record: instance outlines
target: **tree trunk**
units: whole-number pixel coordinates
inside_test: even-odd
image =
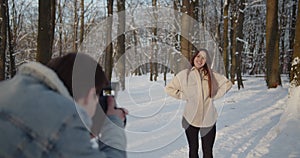
[[[58,30],[59,36],[58,42],[59,52],[59,56],[62,56],[63,48],[63,37],[62,39],[63,33],[63,26],[62,28],[63,18],[62,11],[61,0],[59,0],[58,5],[58,11],[59,27],[59,32]]]
[[[7,16],[6,11],[8,6],[5,4],[9,4],[7,2],[7,0],[0,0],[0,32],[1,30],[0,35],[0,81],[3,80],[5,80],[5,70],[6,57],[7,41],[7,21]]]
[[[16,43],[12,41],[14,40],[13,39],[10,25],[10,21],[9,16],[7,18],[7,27],[8,31],[7,29],[8,37],[7,35],[8,39],[8,43],[9,59],[9,77],[12,78],[16,73],[15,60],[14,51],[14,47]],[[7,15],[10,15],[9,13],[9,9],[7,7]],[[14,44],[14,45],[12,44],[13,42]],[[8,4],[7,5],[8,7]]]
[[[74,33],[73,40],[73,52],[78,52],[78,28],[79,24],[78,15],[77,0],[74,0],[74,20],[73,29]]]
[[[231,20],[231,26],[230,33],[231,47],[230,52],[231,56],[231,60],[230,75],[231,82],[234,84],[235,82],[236,66],[236,35],[235,31],[236,29],[236,25],[238,25],[234,22],[237,20],[236,9],[236,4],[235,0],[231,0],[231,2],[230,2],[232,7],[231,12],[231,16],[230,14]]]
[[[116,58],[117,64],[117,70],[118,76],[120,80],[120,85],[122,90],[125,90],[125,31],[125,21],[126,16],[124,10],[125,12],[125,0],[117,0],[118,16],[118,27],[117,34],[119,35],[117,39],[117,54]]]
[[[222,26],[224,23],[223,19],[224,17],[224,9],[223,9],[220,10],[220,14],[218,14],[219,10],[219,8],[215,8],[216,20],[217,18],[219,22],[218,23],[217,27],[216,38],[218,40],[216,40],[218,44],[218,49],[222,56],[223,54],[223,49],[224,45],[222,37]],[[220,6],[223,8],[224,6],[224,0],[221,0],[220,2]],[[226,74],[226,69],[224,66],[225,72],[225,76]],[[217,1],[219,0],[215,0],[215,3],[219,2]],[[224,65],[226,64],[224,63],[223,63]],[[224,58],[223,59],[224,61]]]
[[[296,19],[297,13],[296,15],[297,7],[297,0],[292,0],[293,4],[292,8],[291,15],[290,14],[291,18],[289,35],[289,50],[293,50],[294,48],[295,32],[296,32],[295,27],[296,29]],[[290,60],[288,66],[289,71],[291,69],[291,65],[293,58],[293,51],[291,51],[289,55]],[[290,79],[292,79],[291,75],[290,74]]]
[[[294,47],[294,42],[296,29],[294,28],[296,28],[296,24],[298,19],[296,19],[297,13],[296,14],[297,8],[297,0],[291,0],[293,1],[293,5],[291,15],[291,19],[290,28],[289,37],[290,49],[293,49]],[[298,10],[299,12],[299,9]]]
[[[104,56],[105,56],[105,73],[108,80],[111,81],[112,76],[113,60],[113,51],[112,34],[112,26],[113,4],[114,0],[107,0],[107,4],[108,14],[107,22],[108,22],[106,26],[107,32],[106,38],[107,36],[106,42],[107,40],[106,45],[107,46],[106,48]]]
[[[84,11],[85,13],[84,8],[84,0],[81,0],[80,11],[81,11],[80,14],[80,34],[79,41],[81,45],[84,39],[84,35],[85,29],[84,30],[85,26],[84,17]]]
[[[190,5],[189,0],[183,0],[183,5],[181,11],[183,13],[181,17],[181,31],[180,44],[180,48],[182,56],[184,56],[181,58],[186,60],[181,60],[180,63],[179,67],[179,71],[183,69],[187,68],[188,65],[187,65],[186,61],[189,61],[190,57],[189,46],[189,40],[187,39],[190,35],[189,36],[190,22],[190,17],[186,14],[189,10]]]
[[[244,16],[244,12],[242,12],[245,8],[245,0],[240,0],[238,10],[238,16],[236,30],[236,53],[236,72],[238,85],[238,89],[243,88],[244,88],[243,82],[242,79],[242,74],[241,70],[242,64],[241,65],[242,60],[242,56],[244,40],[243,41],[244,36],[243,34]]]
[[[195,0],[190,2],[189,13],[188,11],[189,16],[193,18],[193,19],[190,20],[190,27],[189,32],[192,34],[199,31],[200,25],[198,21],[199,21],[199,0]],[[189,61],[190,59],[198,50],[196,46],[194,45],[195,43],[195,41],[189,41]],[[199,33],[195,33],[198,35],[199,35]]]
[[[286,68],[285,57],[285,53],[288,56],[287,52],[285,48],[285,44],[286,34],[285,36],[286,28],[286,24],[287,18],[284,17],[287,17],[285,9],[286,5],[286,0],[282,0],[282,2],[280,12],[280,21],[279,30],[280,36],[279,34],[280,42],[280,60],[280,71],[278,71],[282,74],[288,72],[283,68]]]
[[[267,6],[266,27],[266,68],[267,72],[266,76],[266,80],[268,88],[275,88],[279,85],[281,85],[281,82],[279,70],[279,37],[278,30],[279,32],[278,25],[278,1],[276,0],[267,0]]]
[[[294,60],[297,56],[300,60],[300,1],[298,1],[298,10],[296,24],[295,40],[294,41],[293,58]],[[293,72],[291,75],[291,80],[293,79],[296,79],[299,84],[300,82],[300,75],[298,74],[295,78],[295,74]],[[300,68],[298,64],[295,71],[294,69],[294,71],[299,72],[300,72]]]
[[[135,48],[134,46],[135,54],[135,59],[138,63],[137,65],[139,66],[135,69],[134,74],[140,76],[142,75],[142,71],[144,64],[142,66],[140,62],[142,61],[142,57],[141,53],[138,52],[137,48],[139,41],[138,43],[138,39],[137,35],[138,37],[137,31],[139,30],[134,30],[133,33],[134,44]],[[135,24],[134,17],[132,15],[132,22],[134,26]]]
[[[152,50],[151,51],[150,60],[149,65],[150,63],[150,81],[156,81],[157,77],[156,76],[157,72],[155,71],[157,66],[158,65],[154,62],[153,61],[155,60],[156,56],[157,40],[156,41],[157,35],[157,24],[154,25],[156,26],[151,29],[152,33],[151,38],[152,36],[152,41],[151,46]],[[157,19],[157,15],[155,11],[156,9],[156,2],[157,4],[156,0],[152,0],[152,3],[153,15],[156,23]]]
[[[228,39],[228,28],[229,30],[228,23],[229,16],[228,13],[229,5],[230,1],[229,0],[225,0],[224,7],[224,25],[223,42],[224,40],[223,49],[223,58],[225,70],[225,74],[228,79],[229,58],[228,57],[229,44]]]
[[[106,46],[107,46],[104,52],[105,64],[104,63],[105,74],[108,80],[111,81],[112,69],[113,62],[112,49],[112,39],[111,35],[112,25],[113,5],[113,1],[115,0],[107,0],[107,8],[108,12],[106,28],[107,33],[106,36]],[[100,131],[103,124],[103,120],[104,120],[106,115],[103,113],[103,109],[99,106],[97,106],[94,116],[92,118],[93,124],[91,128],[92,134],[94,134],[96,137]]]
[[[55,15],[55,0],[39,0],[39,14],[38,31],[37,50],[37,60],[42,63],[46,64],[51,58],[52,54],[52,48],[54,35]]]
[[[205,28],[206,24],[205,26],[205,9],[206,11],[204,3],[206,1],[201,0],[201,5],[200,3],[201,11],[201,16],[200,14],[201,18],[201,21],[200,22],[203,28]]]
[[[10,26],[10,16],[8,5],[8,1],[5,1],[6,4],[3,5],[7,6],[5,12],[6,10],[6,19],[5,23],[6,27],[7,43],[8,44],[6,49],[8,49],[9,60],[8,73],[6,73],[5,77],[8,78],[10,78],[14,76],[16,72],[15,64],[14,47],[16,44],[16,43],[12,36],[13,35],[12,30]],[[14,33],[16,34],[16,30]],[[5,57],[7,57],[6,55]],[[14,2],[13,3],[14,5]]]
[[[178,19],[180,14],[179,15],[180,0],[174,0],[173,3],[173,7],[175,14],[175,19]],[[176,50],[180,51],[181,47],[181,43],[180,40],[181,38],[180,33],[175,33],[175,42],[174,46]],[[177,74],[180,71],[179,64],[175,63],[177,64],[170,64],[168,65],[170,69],[175,73],[173,74]],[[176,30],[180,30],[180,26],[178,24],[176,20],[174,20],[175,31]],[[171,61],[170,63],[175,60],[174,58],[178,56],[174,55],[171,57],[174,57]]]

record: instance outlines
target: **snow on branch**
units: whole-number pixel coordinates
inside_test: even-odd
[[[247,45],[248,45],[248,42],[240,38],[236,38],[236,40],[242,42]]]

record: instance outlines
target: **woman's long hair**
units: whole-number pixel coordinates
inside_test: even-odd
[[[211,67],[210,69],[211,64],[211,60],[208,53],[208,50],[204,49],[199,49],[193,56],[190,61],[190,64],[191,66],[188,72],[189,74],[190,70],[194,67],[194,60],[199,53],[200,52],[202,51],[206,53],[206,62],[203,67],[204,75],[206,75],[208,76],[209,92],[209,97],[211,98],[215,96],[217,92],[218,84],[214,76]]]

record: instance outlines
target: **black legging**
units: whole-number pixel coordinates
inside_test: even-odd
[[[203,154],[203,158],[213,158],[213,147],[215,139],[216,133],[216,125],[211,126],[213,127],[202,128],[196,127],[189,125],[186,129],[185,131],[187,139],[189,146],[189,158],[199,158],[198,154],[199,144],[199,131],[200,131],[202,147]]]

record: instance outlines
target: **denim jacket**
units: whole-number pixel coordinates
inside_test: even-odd
[[[93,148],[90,139],[89,127],[91,126],[91,120],[86,111],[74,102],[63,84],[52,70],[38,63],[33,62],[22,65],[17,73],[12,79],[0,82],[0,157],[12,157],[17,158],[26,157],[30,158],[49,157],[53,158],[58,157],[76,158],[87,157],[105,157],[117,158],[126,157],[125,149],[126,147],[126,139],[123,127],[123,122],[115,116],[109,116],[104,122],[101,134],[101,142],[98,149]]]

